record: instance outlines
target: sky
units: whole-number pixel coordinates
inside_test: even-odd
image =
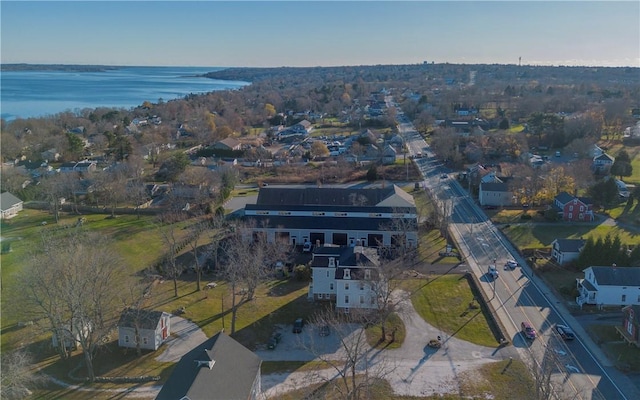
[[[1,1],[0,6],[0,63],[236,67],[324,66],[434,63],[495,64],[517,64],[520,58],[523,65],[640,66],[640,1],[635,1],[423,1],[279,1]]]

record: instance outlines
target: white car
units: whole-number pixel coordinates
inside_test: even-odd
[[[493,265],[489,265],[488,270],[488,274],[494,279],[496,279],[498,276],[498,271],[495,265],[491,264]]]
[[[518,267],[518,263],[514,260],[511,260],[511,259],[506,262],[506,266],[510,268],[511,269],[516,269],[514,268]]]

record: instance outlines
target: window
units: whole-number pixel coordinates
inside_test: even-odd
[[[584,210],[584,206],[580,206],[580,212],[583,212]]]
[[[573,218],[573,214],[571,213],[568,214],[568,219],[572,219]]]
[[[621,297],[621,302],[625,303],[626,301],[626,294],[623,294]]]
[[[348,304],[349,302],[349,295],[345,295],[345,304]]]
[[[364,304],[365,300],[364,302],[364,296],[362,295],[359,296],[360,304]]]
[[[326,277],[329,278],[329,270],[327,270],[326,273]]]
[[[349,290],[349,283],[345,283],[345,290]]]
[[[130,339],[128,335],[125,335],[124,340],[125,343],[129,343],[130,341]]]
[[[364,290],[365,285],[364,284],[362,281],[360,284],[360,290]]]
[[[333,291],[334,289],[334,284],[332,283],[330,283],[330,290]]]
[[[148,344],[148,339],[147,337],[143,337],[143,343],[144,345]]]
[[[573,211],[573,206],[570,206],[569,209],[569,211]]]
[[[364,277],[368,280],[371,279],[371,271],[369,269],[365,269]]]
[[[345,269],[344,272],[344,279],[348,279],[352,278],[350,276],[350,269]]]

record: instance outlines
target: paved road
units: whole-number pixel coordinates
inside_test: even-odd
[[[409,122],[399,123],[399,130],[405,137],[411,155],[422,153],[423,157],[414,159],[424,177],[423,185],[434,195],[441,210],[446,210],[449,220],[450,232],[470,268],[483,283],[482,288],[490,298],[497,315],[509,333],[509,338],[524,360],[534,359],[538,365],[542,363],[552,365],[555,385],[582,399],[640,399],[640,393],[628,378],[612,367],[606,358],[566,309],[528,267],[518,268],[514,271],[505,271],[500,268],[509,259],[515,259],[521,265],[526,265],[517,252],[458,183],[448,175],[448,172]],[[566,343],[558,338],[553,329],[556,323],[563,323],[573,327],[579,338],[572,343]],[[528,321],[539,330],[540,338],[531,343],[522,338],[519,332],[520,321]],[[487,266],[493,263],[497,264],[500,273],[497,279],[488,279]]]

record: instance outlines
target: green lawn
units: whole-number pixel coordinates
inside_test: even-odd
[[[584,238],[593,237],[594,239],[603,238],[608,234],[612,236],[618,235],[623,244],[636,244],[640,243],[640,234],[615,226],[602,225],[582,224],[577,223],[569,225],[560,223],[557,224],[549,223],[531,225],[525,224],[512,225],[508,228],[504,228],[503,231],[516,246],[521,249],[540,248],[550,247],[553,240],[557,238]]]
[[[407,281],[405,288],[412,292],[411,300],[417,312],[425,321],[447,333],[461,339],[477,344],[492,347],[496,346],[496,340],[480,307],[471,309],[470,305],[475,298],[466,278],[462,275],[452,274],[439,276],[427,282],[423,280],[415,280]]]

